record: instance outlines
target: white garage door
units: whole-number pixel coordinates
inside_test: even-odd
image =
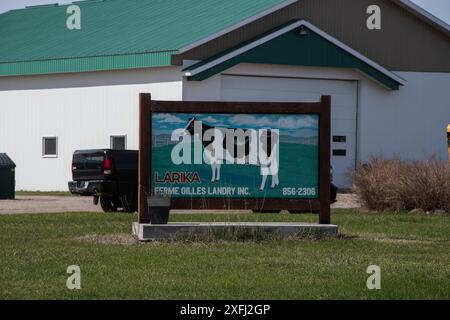
[[[331,160],[334,170],[334,181],[340,187],[348,187],[350,183],[348,176],[349,171],[355,168],[356,148],[357,82],[353,81],[290,78],[259,77],[223,75],[222,82],[222,101],[254,101],[277,102],[318,102],[322,95],[331,95],[332,107],[332,140]]]

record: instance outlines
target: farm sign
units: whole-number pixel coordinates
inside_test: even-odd
[[[171,196],[171,209],[243,209],[266,210],[307,210],[320,211],[321,223],[329,223],[330,191],[330,98],[325,96],[318,103],[252,103],[152,101],[149,94],[140,94],[139,210],[141,223],[146,223],[146,196],[151,195]]]
[[[242,198],[318,198],[319,178],[318,174],[319,156],[318,144],[319,134],[319,115],[289,114],[223,114],[201,113],[162,113],[152,113],[152,193],[170,195],[174,198],[215,198],[219,197]]]

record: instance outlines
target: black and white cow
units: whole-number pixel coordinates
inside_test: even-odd
[[[268,129],[264,130],[227,128],[214,127],[192,118],[185,127],[185,131],[189,133],[191,137],[198,138],[203,145],[205,158],[207,158],[212,170],[212,182],[220,181],[220,175],[221,165],[228,163],[242,165],[256,165],[260,167],[260,172],[262,179],[260,187],[260,191],[264,190],[268,175],[272,177],[271,189],[279,185],[279,135],[278,130],[272,130]],[[196,137],[196,125],[201,128],[202,137]]]

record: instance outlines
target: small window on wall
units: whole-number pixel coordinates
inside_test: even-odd
[[[114,150],[126,150],[126,136],[124,135],[116,135],[110,137],[110,148]]]
[[[56,158],[58,155],[58,138],[56,137],[43,137],[42,140],[42,153],[44,158]]]

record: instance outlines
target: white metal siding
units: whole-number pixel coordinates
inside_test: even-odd
[[[442,161],[448,161],[448,149],[446,135],[446,129],[450,121],[450,73],[395,72],[407,81],[406,86],[400,87],[400,91],[386,91],[370,81],[364,82],[361,88],[360,137],[359,155],[361,160],[365,161],[372,155],[382,155],[386,157],[398,156],[403,159],[424,161],[433,156]]]
[[[127,135],[127,148],[138,149],[138,97],[140,92],[151,92],[154,99],[167,100],[181,100],[181,84],[180,71],[177,67],[156,69],[80,74],[9,78],[0,78],[0,150],[7,153],[17,163],[16,176],[16,190],[39,190],[44,191],[67,190],[67,183],[71,178],[71,159],[74,149],[110,148],[110,135]],[[42,140],[43,136],[58,136],[58,158],[42,158]]]

